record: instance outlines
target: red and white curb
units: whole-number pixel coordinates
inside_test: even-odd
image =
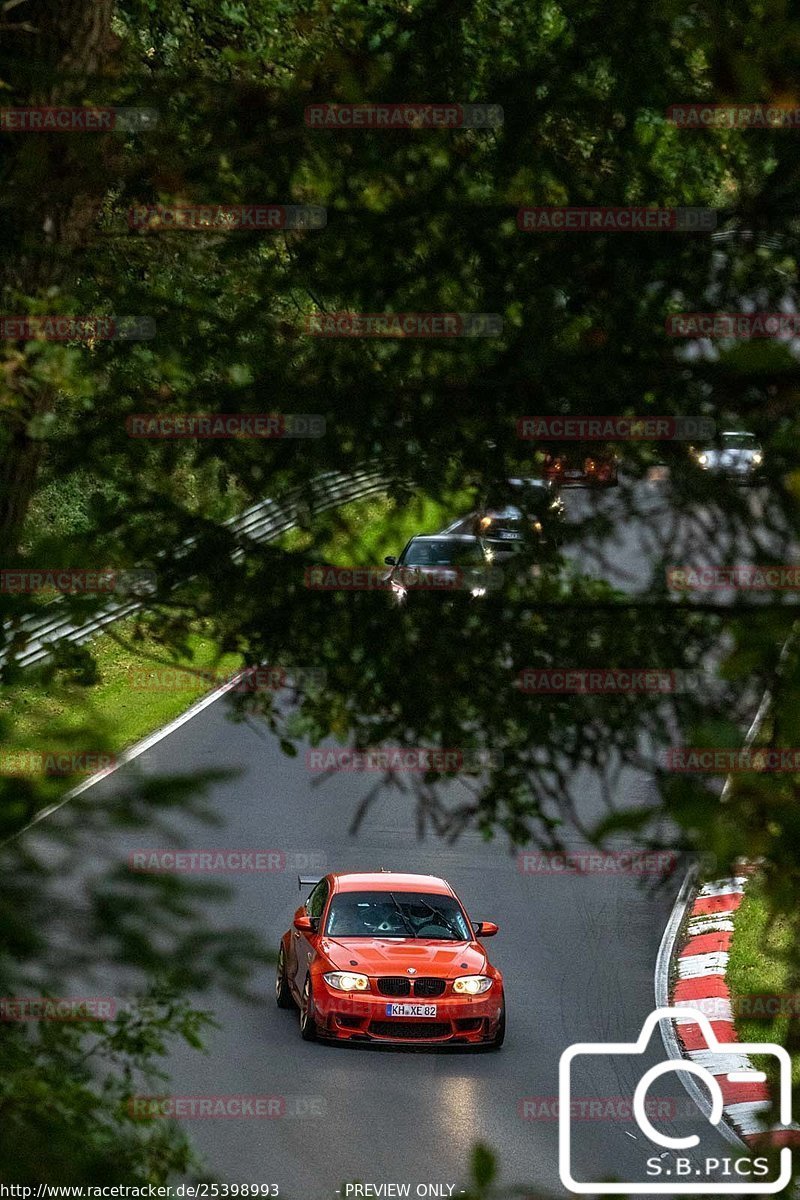
[[[747,1055],[738,1050],[732,1003],[726,977],[736,912],[741,904],[749,874],[748,867],[741,867],[741,873],[730,878],[704,884],[696,893],[690,907],[686,940],[676,959],[677,972],[670,999],[672,1007],[693,1009],[708,1017],[717,1040],[730,1048],[709,1050],[702,1029],[690,1016],[675,1019],[677,1040],[682,1056],[702,1067],[714,1076],[722,1092],[724,1117],[746,1145],[800,1145],[800,1127],[764,1128],[763,1119],[772,1107],[768,1084]]]

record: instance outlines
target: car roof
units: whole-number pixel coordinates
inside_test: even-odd
[[[551,490],[551,485],[549,480],[533,477],[511,477],[504,482],[516,488],[522,488],[533,487]],[[494,487],[501,488],[505,484],[498,484]]]
[[[432,875],[397,872],[364,872],[362,873],[339,873],[333,875],[334,890],[338,892],[351,891],[420,891],[453,896],[453,888],[443,879]]]
[[[410,540],[416,542],[420,541],[425,542],[450,542],[473,543],[479,541],[473,534],[448,534],[437,535],[416,535]]]

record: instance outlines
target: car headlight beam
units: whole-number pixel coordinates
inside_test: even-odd
[[[346,992],[363,992],[368,990],[369,982],[365,975],[348,972],[331,972],[323,975],[326,983],[335,990]]]
[[[484,993],[489,990],[493,982],[492,978],[484,975],[470,975],[456,978],[453,986],[455,994],[479,995]]]

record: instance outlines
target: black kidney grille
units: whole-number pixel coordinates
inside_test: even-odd
[[[430,977],[422,977],[414,981],[414,994],[417,996],[434,997],[442,995],[446,988],[446,980]]]
[[[451,1035],[451,1025],[446,1022],[418,1021],[371,1021],[368,1032],[376,1036],[402,1040],[419,1040],[440,1039]]]
[[[389,996],[408,996],[411,992],[411,986],[409,978],[402,977],[382,977],[377,979],[377,989],[381,994]]]

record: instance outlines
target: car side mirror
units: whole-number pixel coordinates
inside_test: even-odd
[[[384,559],[384,563],[387,565],[393,566],[397,564],[396,556],[386,556]]]
[[[293,924],[296,931],[308,933],[315,932],[315,923],[311,917],[304,913],[295,917]]]
[[[474,929],[476,937],[489,937],[497,934],[499,928],[496,923],[489,921],[482,921],[474,924]]]

